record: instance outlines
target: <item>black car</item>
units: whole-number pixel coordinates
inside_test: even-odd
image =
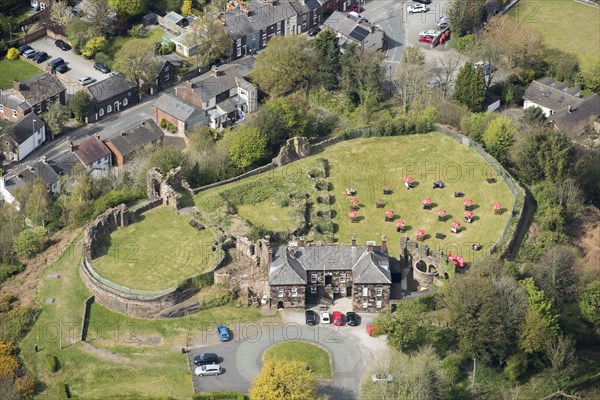
[[[99,71],[103,73],[110,73],[111,71],[109,67],[102,63],[98,62],[97,61],[94,65],[94,69]]]
[[[37,53],[37,54],[32,60],[37,63],[40,64],[50,58],[47,53],[46,53],[42,51],[40,52]]]
[[[433,1],[431,0],[412,0],[417,3],[426,4],[426,5],[431,3]]]
[[[358,324],[358,317],[356,313],[352,312],[348,312],[346,315],[347,323],[347,325],[352,326],[357,326]]]
[[[29,49],[32,51],[30,53],[26,54],[26,58],[28,59],[32,59],[38,55],[39,51],[33,49]]]
[[[306,324],[309,325],[315,325],[318,323],[317,319],[317,315],[314,311],[310,310],[307,310],[306,313]]]
[[[56,71],[60,73],[64,73],[68,71],[69,69],[65,63],[58,65],[55,69]]]
[[[25,45],[20,46],[18,49],[20,54],[22,54],[26,51],[31,49],[31,46],[25,44]]]
[[[214,364],[218,363],[219,358],[218,358],[217,354],[213,353],[203,353],[193,358],[193,361],[195,365],[199,366],[201,365]]]
[[[61,41],[60,39],[55,41],[55,45],[64,51],[70,50],[71,48],[71,46],[62,40]]]
[[[307,34],[308,36],[313,37],[317,35],[321,30],[322,29],[317,26],[310,29]]]

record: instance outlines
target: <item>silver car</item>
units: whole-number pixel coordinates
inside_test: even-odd
[[[86,76],[81,78],[77,81],[83,86],[85,86],[92,83],[96,81],[97,80],[93,78],[88,76]]]

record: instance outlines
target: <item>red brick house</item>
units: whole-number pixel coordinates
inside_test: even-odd
[[[58,78],[50,73],[44,72],[21,82],[15,80],[13,84],[13,88],[0,92],[0,118],[4,118],[15,122],[33,111],[37,115],[47,111],[50,106],[54,102],[59,102],[64,105],[66,102],[66,89]]]
[[[115,136],[104,142],[112,154],[112,160],[114,165],[118,166],[122,166],[134,156],[136,152],[145,147],[162,141],[164,134],[160,127],[151,119],[146,120],[135,124],[127,128],[122,132]]]

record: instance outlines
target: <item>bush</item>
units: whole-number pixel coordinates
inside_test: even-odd
[[[223,287],[220,287],[218,292],[211,295],[203,296],[201,291],[199,298],[199,306],[201,310],[203,310],[223,306],[232,303],[236,299],[236,295],[234,291]]]
[[[58,365],[56,357],[50,354],[47,354],[44,359],[47,370],[52,373],[56,372],[58,369]]]
[[[108,40],[102,36],[98,36],[87,41],[82,52],[83,56],[87,58],[93,58],[96,53],[100,52],[105,49],[108,45]]]
[[[521,354],[517,354],[511,356],[507,359],[505,368],[504,369],[504,373],[507,379],[512,382],[516,384],[526,371],[527,367],[527,360],[525,356]]]
[[[461,37],[455,34],[453,34],[450,39],[451,47],[455,48],[459,52],[463,53],[467,53],[473,49],[476,43],[475,36],[473,35],[466,35]]]
[[[211,392],[199,393],[195,394],[192,398],[194,400],[246,400],[249,398],[242,393],[231,391],[226,392]]]
[[[46,243],[47,238],[45,230],[40,227],[30,230],[26,229],[20,233],[13,243],[16,253],[21,257],[30,258],[42,251]]]
[[[259,226],[253,225],[250,229],[247,236],[250,240],[255,241],[256,241],[263,238],[267,235],[271,235],[273,232],[269,230],[262,226]]]
[[[10,48],[7,53],[7,58],[11,60],[15,60],[19,58],[20,54],[19,50],[15,48]]]
[[[104,194],[94,201],[93,210],[94,215],[98,215],[100,214],[109,208],[115,207],[123,203],[127,203],[144,198],[146,195],[143,190],[137,189],[139,190],[122,189],[124,190],[111,190]]]
[[[160,124],[161,128],[165,129],[170,132],[172,133],[176,133],[177,131],[177,127],[165,119],[160,120]]]
[[[143,24],[138,24],[129,29],[128,33],[130,37],[139,38],[143,38],[147,36],[147,31]]]
[[[0,284],[1,284],[12,276],[17,274],[21,272],[25,269],[24,265],[0,264]]]
[[[442,360],[441,365],[442,370],[444,375],[449,382],[453,384],[457,383],[464,379],[464,373],[462,369],[463,357],[459,355],[451,354]]]

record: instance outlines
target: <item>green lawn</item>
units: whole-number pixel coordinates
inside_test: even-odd
[[[266,350],[263,356],[263,361],[272,360],[297,361],[311,365],[311,371],[320,379],[332,379],[332,369],[330,357],[327,351],[316,345],[304,342],[286,342],[277,344]]]
[[[281,207],[270,200],[266,200],[255,204],[246,204],[238,206],[237,209],[238,214],[244,219],[254,224],[259,224],[272,231],[288,231],[297,226],[297,222],[292,216],[288,208]]]
[[[0,90],[5,90],[13,86],[13,81],[16,80],[23,81],[30,77],[40,73],[43,71],[26,62],[19,59],[17,60],[10,60],[5,58],[0,61]]]
[[[106,54],[112,59],[113,59],[118,50],[123,47],[125,43],[131,40],[135,40],[135,38],[128,36],[119,36],[111,39],[108,48],[103,52]],[[152,29],[145,38],[141,39],[148,44],[152,44],[156,42],[161,42],[164,31],[161,29]]]
[[[191,217],[187,215],[176,215],[172,208],[164,206],[154,209],[143,214],[140,221],[114,231],[103,243],[107,250],[105,254],[93,260],[92,264],[99,274],[113,282],[132,289],[155,290],[165,289],[175,286],[186,278],[200,274],[212,268],[220,256],[220,252],[212,250],[214,234],[210,229],[200,231],[189,225]]]
[[[255,194],[260,187],[268,197],[268,189],[274,186],[277,195],[284,190],[290,191],[308,188],[312,182],[308,177],[307,171],[317,158],[326,158],[330,165],[330,193],[335,199],[332,205],[335,236],[338,243],[349,244],[352,236],[356,236],[359,243],[364,244],[369,240],[380,241],[382,235],[387,235],[391,254],[397,256],[398,250],[397,244],[401,235],[396,230],[395,222],[385,222],[385,210],[390,209],[396,213],[395,221],[402,218],[406,223],[406,234],[414,239],[416,230],[424,229],[426,233],[426,243],[433,248],[451,249],[454,254],[462,254],[469,262],[473,256],[470,249],[472,243],[479,242],[487,249],[499,239],[509,218],[510,212],[495,216],[491,205],[499,201],[506,210],[511,210],[514,200],[511,192],[501,179],[490,185],[485,180],[488,169],[487,163],[474,151],[441,133],[432,134],[358,139],[343,142],[327,148],[323,152],[267,173],[250,178],[249,182],[241,181],[208,190],[197,195],[195,200],[200,209],[219,210],[220,202],[229,197],[223,194],[235,193],[246,185],[251,187],[242,202],[250,206],[256,197],[259,209],[265,207],[264,200]],[[246,208],[236,205],[242,217],[252,219],[253,223],[265,226],[272,225],[275,212],[264,209],[249,216]],[[350,200],[345,194],[345,188],[354,188],[357,192],[360,223],[352,223],[347,215],[350,209]],[[463,223],[465,199],[473,199],[476,220],[471,224]],[[417,186],[409,191],[404,188],[403,179],[408,175],[412,175]],[[454,219],[462,223],[462,231],[458,234],[450,233],[451,223]],[[420,203],[425,196],[432,199],[433,210],[423,210]],[[447,188],[432,190],[432,182],[441,178],[446,182]],[[437,212],[440,208],[446,211],[447,222],[439,222]],[[394,194],[383,196],[382,191],[386,183]],[[385,208],[376,208],[375,203],[380,197],[386,204]],[[465,198],[454,198],[454,191],[465,192]],[[434,238],[437,232],[448,235],[442,240]],[[267,207],[278,207],[267,203]]]
[[[510,10],[509,14],[524,22],[529,23],[537,30],[544,35],[546,45],[577,56],[589,55],[600,58],[600,9],[570,0],[522,0]]]

